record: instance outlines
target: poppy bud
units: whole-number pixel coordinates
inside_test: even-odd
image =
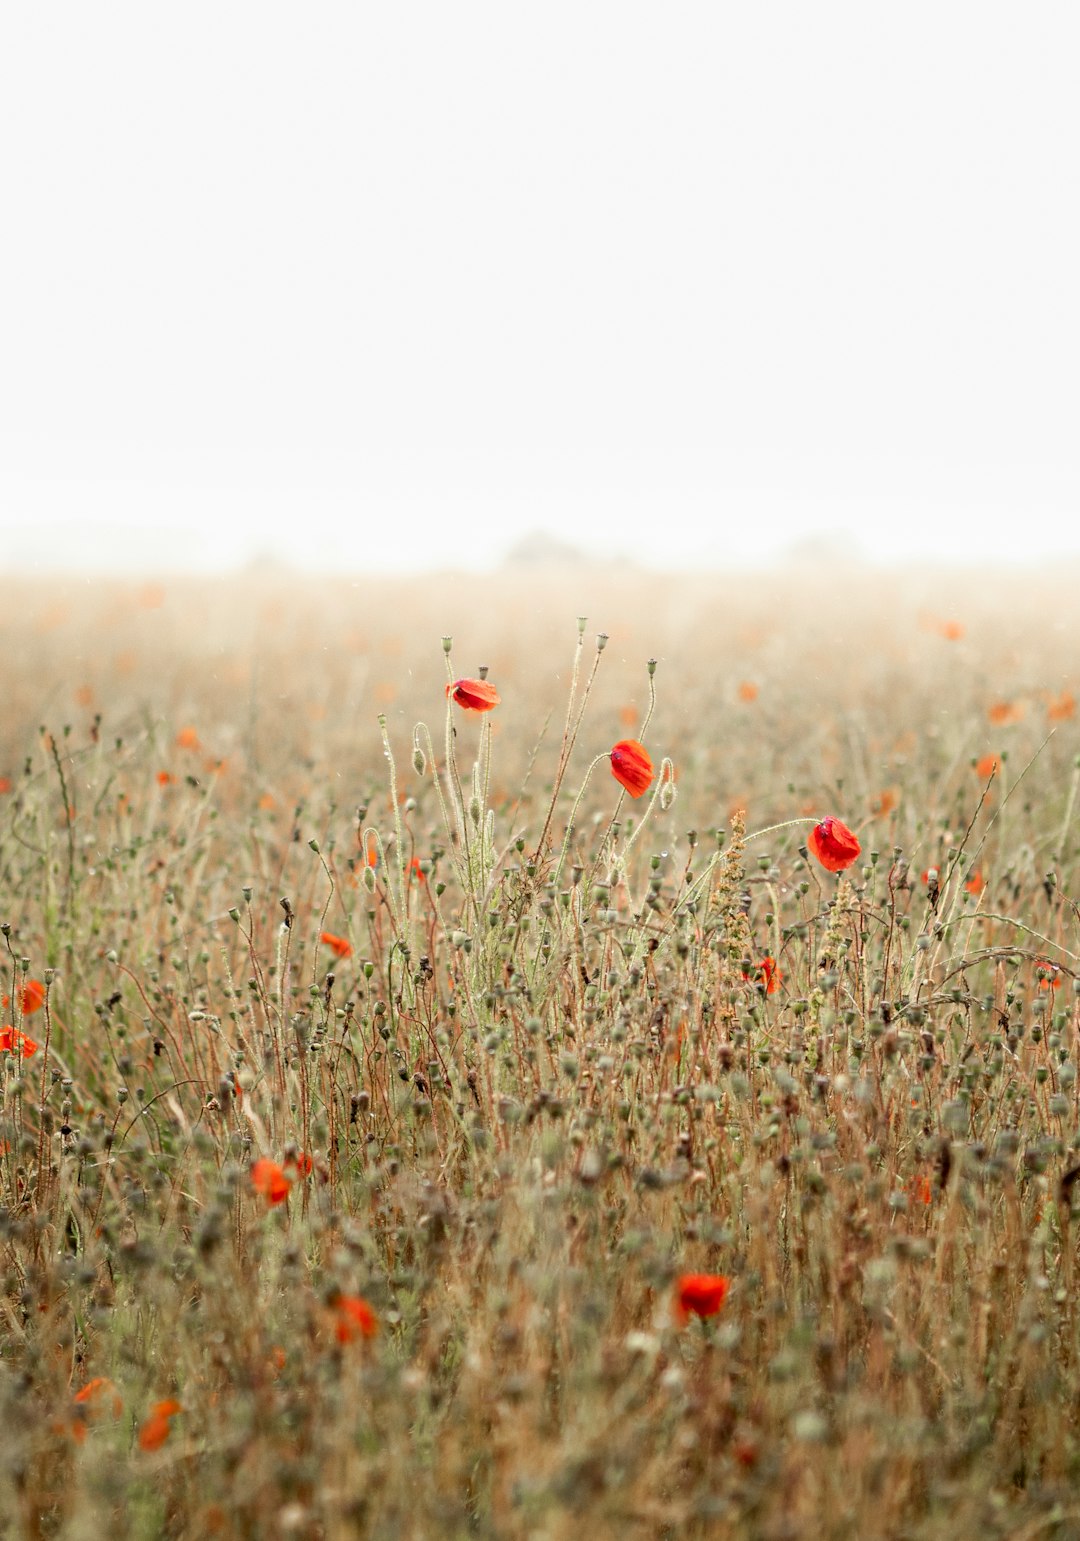
[[[670,761],[666,760],[663,768],[666,773],[661,785],[659,799],[661,810],[665,812],[669,810],[676,798],[676,790],[673,767]]]

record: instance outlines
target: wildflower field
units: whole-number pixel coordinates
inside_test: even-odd
[[[580,575],[381,582],[284,579],[18,585],[0,616],[5,663],[0,732],[0,1084],[0,1530],[29,1537],[652,1538],[1080,1537],[1078,927],[1080,620],[1069,575],[897,577],[815,570],[766,580]]]

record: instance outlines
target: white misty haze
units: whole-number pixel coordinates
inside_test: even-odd
[[[764,561],[815,530],[850,531],[868,556],[1023,559],[1080,553],[1080,187],[1079,9],[1073,4],[573,5],[7,6],[0,22],[0,132],[5,148],[0,367],[0,564],[227,566],[269,554],[317,567],[491,566],[528,531],[670,567],[726,557]]]

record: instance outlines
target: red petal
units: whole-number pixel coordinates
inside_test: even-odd
[[[490,710],[499,704],[501,699],[495,687],[485,681],[465,678],[457,681],[446,687],[447,695],[451,697],[455,703],[467,710],[482,712]]]
[[[650,756],[638,740],[622,740],[614,746],[610,754],[612,774],[632,798],[638,798],[644,794],[653,779],[653,766]]]

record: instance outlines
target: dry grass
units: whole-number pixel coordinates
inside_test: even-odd
[[[1070,712],[1080,623],[1065,575],[1030,587],[971,576],[939,581],[811,573],[800,581],[432,580],[407,584],[172,583],[162,587],[21,586],[4,625],[2,896],[13,1023],[38,1043],[23,1062],[1,1053],[0,1511],[10,1531],[83,1539],[110,1531],[139,1537],[1080,1537],[1080,1324],[1077,1321],[1073,1182],[1080,1162],[1077,1078],[1077,720]],[[670,808],[624,801],[603,762],[594,771],[561,860],[567,819],[590,759],[639,733],[658,658],[648,746],[672,756],[679,794]],[[474,675],[483,663],[504,703],[484,719],[455,712],[457,783],[447,764],[442,634],[454,636],[454,675]],[[596,661],[595,630],[610,633],[545,840],[541,843],[572,685],[577,613],[588,614],[575,701]],[[833,878],[801,852],[811,821],[827,812],[859,829],[864,857]],[[672,1312],[673,1282],[687,1270],[731,1279],[722,1311],[681,1326]],[[342,1297],[365,1299],[378,1317],[374,1337],[340,1331]],[[292,1187],[271,1204],[251,1179],[257,1157],[282,1163]],[[19,1020],[25,978],[48,985],[45,1007]],[[421,774],[413,765],[414,723],[428,722]],[[776,959],[779,985],[765,993],[761,960]],[[319,945],[322,931],[348,939],[351,955]]]

